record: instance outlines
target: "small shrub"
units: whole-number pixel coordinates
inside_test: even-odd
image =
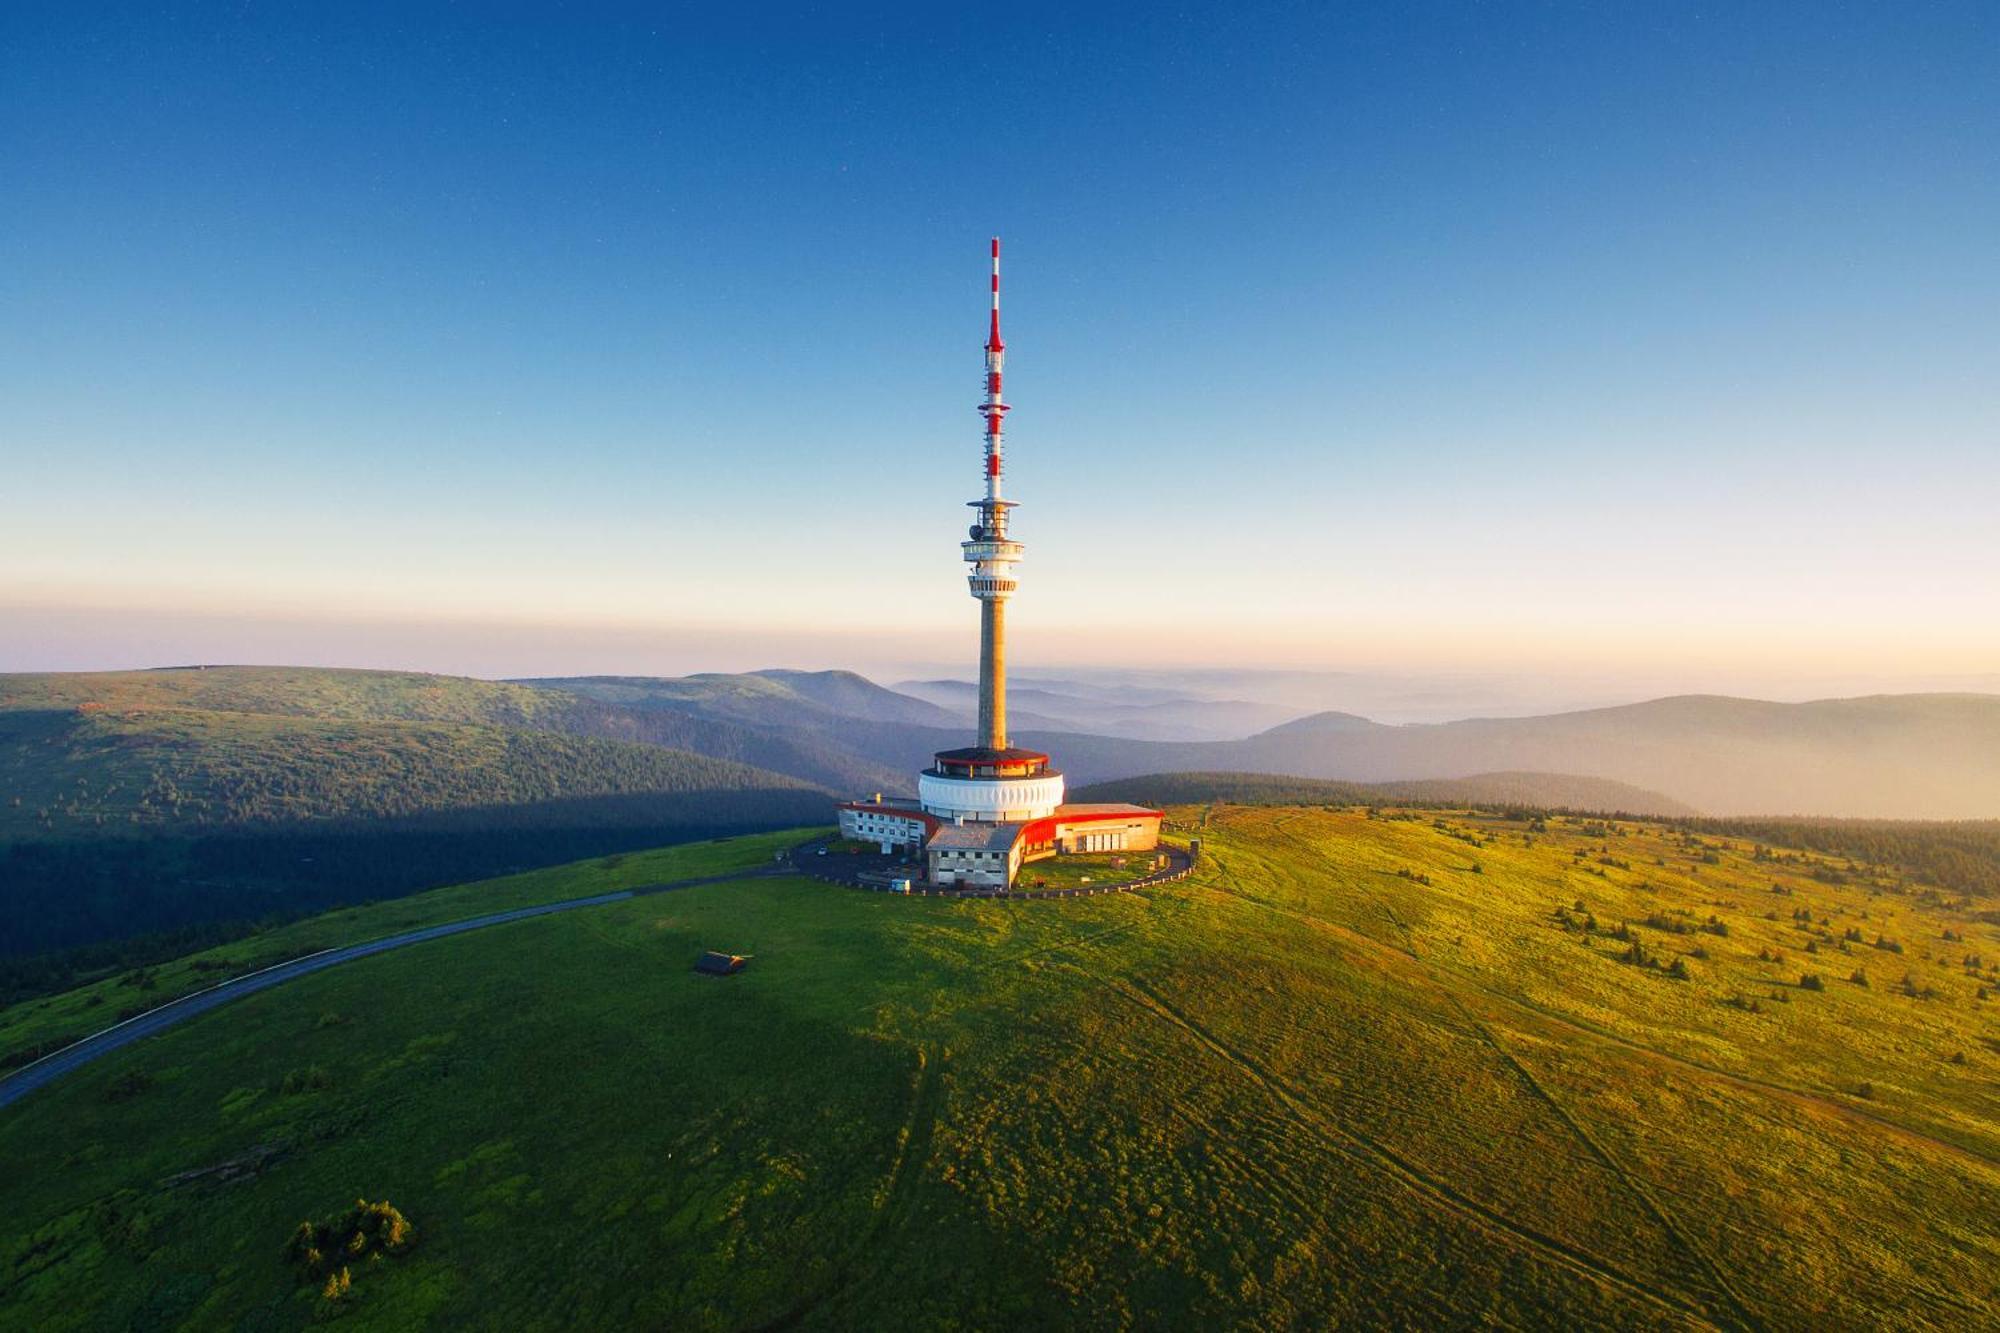
[[[329,1301],[345,1300],[353,1290],[349,1263],[365,1259],[371,1264],[379,1263],[384,1256],[399,1254],[413,1242],[416,1231],[390,1202],[360,1199],[340,1216],[321,1222],[303,1221],[292,1233],[284,1249],[284,1258],[298,1269],[300,1282],[324,1281],[320,1294]]]
[[[1801,979],[1798,985],[1799,989],[1818,992],[1825,989],[1823,978],[1817,973],[1807,973],[1802,975]]]

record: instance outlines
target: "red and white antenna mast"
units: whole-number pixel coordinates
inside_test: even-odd
[[[1000,240],[996,237],[991,240],[991,309],[989,333],[985,348],[985,395],[979,409],[985,423],[985,490],[983,498],[969,503],[979,515],[962,547],[964,560],[973,565],[968,577],[971,594],[982,603],[979,708],[980,746],[995,751],[1007,749],[1005,705],[1005,604],[1017,587],[1012,566],[1022,558],[1023,546],[1007,538],[1008,511],[1015,506],[1002,498],[1003,419],[1009,409],[1002,396],[1004,348],[1000,327]]]
[[[989,337],[985,346],[986,368],[986,393],[980,410],[986,422],[985,457],[988,500],[1000,499],[1000,480],[1002,473],[1002,448],[1003,418],[1008,408],[1002,397],[1002,382],[1005,349],[1000,326],[1000,240],[996,237],[991,240],[991,307]]]

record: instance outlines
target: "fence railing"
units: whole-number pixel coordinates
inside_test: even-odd
[[[868,892],[894,893],[900,896],[1008,900],[1061,899],[1137,891],[1183,880],[1192,875],[1197,865],[1188,854],[1170,849],[1168,854],[1178,865],[1134,881],[1056,889],[956,888],[914,884],[906,891],[897,889],[886,883],[861,882],[808,872],[810,877],[821,882]]]

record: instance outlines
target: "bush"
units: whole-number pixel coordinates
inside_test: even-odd
[[[414,1241],[415,1230],[404,1216],[388,1201],[371,1202],[358,1198],[353,1206],[337,1217],[322,1222],[303,1221],[292,1233],[284,1249],[285,1259],[299,1269],[300,1281],[311,1282],[326,1278],[321,1294],[329,1300],[345,1299],[352,1289],[348,1263],[366,1258],[372,1262],[403,1251]]]
[[[1821,991],[1825,989],[1823,978],[1814,973],[1805,973],[1798,984],[1800,989],[1811,991]]]

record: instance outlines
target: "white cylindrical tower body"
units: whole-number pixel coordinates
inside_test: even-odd
[[[975,822],[1024,822],[1052,815],[1063,802],[1066,782],[1061,774],[1045,772],[1031,777],[996,779],[966,779],[927,771],[919,776],[919,801],[926,812],[947,820]]]

